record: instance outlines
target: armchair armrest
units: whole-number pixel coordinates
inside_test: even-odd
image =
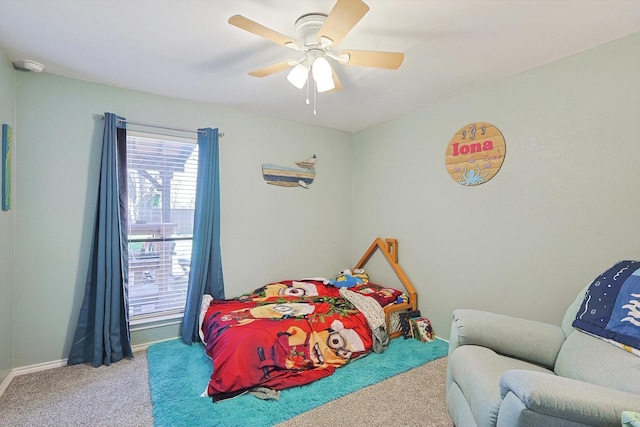
[[[559,351],[565,340],[565,336],[560,326],[483,311],[467,309],[458,309],[453,311],[453,319],[450,337],[450,355],[459,345],[476,345],[489,348],[500,354],[520,359],[553,369]]]
[[[572,379],[539,372],[523,370],[510,370],[503,374],[500,381],[500,390],[503,400],[510,393],[516,396],[528,410],[538,414],[582,424],[604,426],[621,424],[621,412],[626,411],[640,411],[640,395],[633,394]]]

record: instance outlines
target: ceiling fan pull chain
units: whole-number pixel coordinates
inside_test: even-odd
[[[310,104],[309,95],[309,79],[307,79],[306,88],[306,104],[308,105]]]
[[[314,88],[315,88],[313,96],[313,113],[315,117],[317,114],[316,108],[317,102],[317,84],[314,80]]]

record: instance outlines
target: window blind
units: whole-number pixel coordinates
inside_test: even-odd
[[[192,245],[198,157],[198,144],[165,138],[155,138],[127,135],[128,217],[129,280],[128,295],[129,315],[132,323],[142,323],[168,317],[179,317],[183,313],[186,298]]]

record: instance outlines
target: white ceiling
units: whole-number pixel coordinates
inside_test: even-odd
[[[0,0],[0,46],[12,61],[30,59],[45,64],[46,72],[99,83],[217,105],[232,109],[334,128],[353,132],[533,68],[640,31],[640,0],[364,0],[371,9],[335,49],[379,50],[405,52],[405,60],[399,70],[392,71],[358,67],[334,66],[344,87],[341,91],[317,95],[317,117],[305,103],[306,91],[297,89],[287,82],[286,71],[262,78],[248,76],[250,71],[297,56],[295,52],[228,24],[229,16],[240,14],[278,32],[295,37],[294,22],[301,15],[311,12],[329,13],[335,2],[330,0]]]

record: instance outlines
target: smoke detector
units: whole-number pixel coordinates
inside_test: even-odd
[[[27,59],[17,61],[12,64],[16,70],[23,71],[32,71],[36,73],[40,73],[45,69],[44,65],[35,61]]]

